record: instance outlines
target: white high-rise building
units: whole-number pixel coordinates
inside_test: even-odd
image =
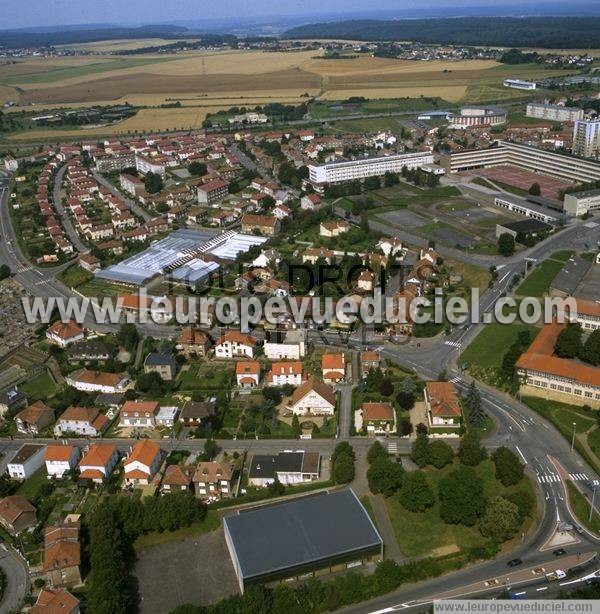
[[[584,157],[598,157],[600,153],[600,120],[584,120],[576,121],[574,125],[572,153],[577,156]]]

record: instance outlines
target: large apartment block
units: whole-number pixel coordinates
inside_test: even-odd
[[[525,170],[578,182],[590,182],[600,180],[600,163],[540,149],[526,145],[504,141],[497,141],[495,145],[487,149],[475,150],[467,150],[440,156],[440,163],[445,167],[447,172],[454,173],[472,169],[483,168],[501,165],[512,165]]]
[[[367,157],[354,160],[335,162],[322,165],[309,165],[309,179],[316,189],[326,184],[333,184],[348,181],[360,180],[374,176],[381,176],[388,172],[399,173],[404,166],[410,169],[433,163],[433,154],[429,152],[414,152],[378,157]]]
[[[600,120],[584,120],[576,121],[574,125],[573,136],[573,146],[572,151],[573,155],[583,157],[598,157],[600,154]]]
[[[529,117],[543,119],[550,121],[565,122],[574,122],[584,118],[584,110],[577,107],[569,107],[562,105],[558,105],[539,103],[528,103],[526,110],[526,116]]]

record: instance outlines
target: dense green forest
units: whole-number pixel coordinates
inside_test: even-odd
[[[372,20],[357,20],[304,25],[291,29],[284,33],[283,38],[331,38],[374,41],[381,40],[413,40],[425,43],[505,46],[514,47],[569,48],[600,48],[600,17],[529,17],[523,18],[503,17],[470,17],[468,18],[397,20],[392,21]]]

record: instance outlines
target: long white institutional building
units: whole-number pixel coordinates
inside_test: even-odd
[[[442,156],[440,163],[445,167],[447,172],[453,173],[471,169],[483,168],[501,165],[512,165],[529,171],[533,171],[543,175],[553,176],[581,183],[596,181],[600,180],[600,163],[594,161],[577,158],[552,152],[521,144],[498,140],[497,145],[488,149],[476,150],[466,150]]]
[[[383,176],[386,172],[399,173],[404,166],[410,169],[428,164],[433,164],[433,154],[429,152],[414,152],[387,156],[363,158],[347,161],[334,162],[322,165],[309,165],[309,181],[317,188],[326,184],[333,184],[348,181],[360,180],[372,176]]]

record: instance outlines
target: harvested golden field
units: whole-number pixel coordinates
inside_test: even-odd
[[[60,49],[68,49],[81,50],[89,52],[113,52],[134,50],[146,47],[155,46],[166,44],[171,44],[176,41],[170,39],[156,38],[148,38],[144,39],[118,39],[101,41],[86,43],[82,43],[62,45],[55,46]],[[178,40],[193,40],[183,38]]]
[[[466,92],[467,87],[462,85],[454,86],[450,85],[436,86],[429,86],[399,87],[392,85],[388,87],[378,87],[375,85],[372,87],[358,87],[354,89],[329,89],[320,97],[327,100],[338,100],[356,96],[363,96],[369,98],[376,99],[397,98],[410,97],[417,98],[421,96],[430,97],[440,97],[450,102],[457,102],[463,99]]]
[[[16,101],[19,99],[19,95],[18,91],[11,87],[7,86],[0,85],[0,104],[4,104],[4,103],[12,101]],[[4,112],[11,109],[6,109],[2,111]]]

